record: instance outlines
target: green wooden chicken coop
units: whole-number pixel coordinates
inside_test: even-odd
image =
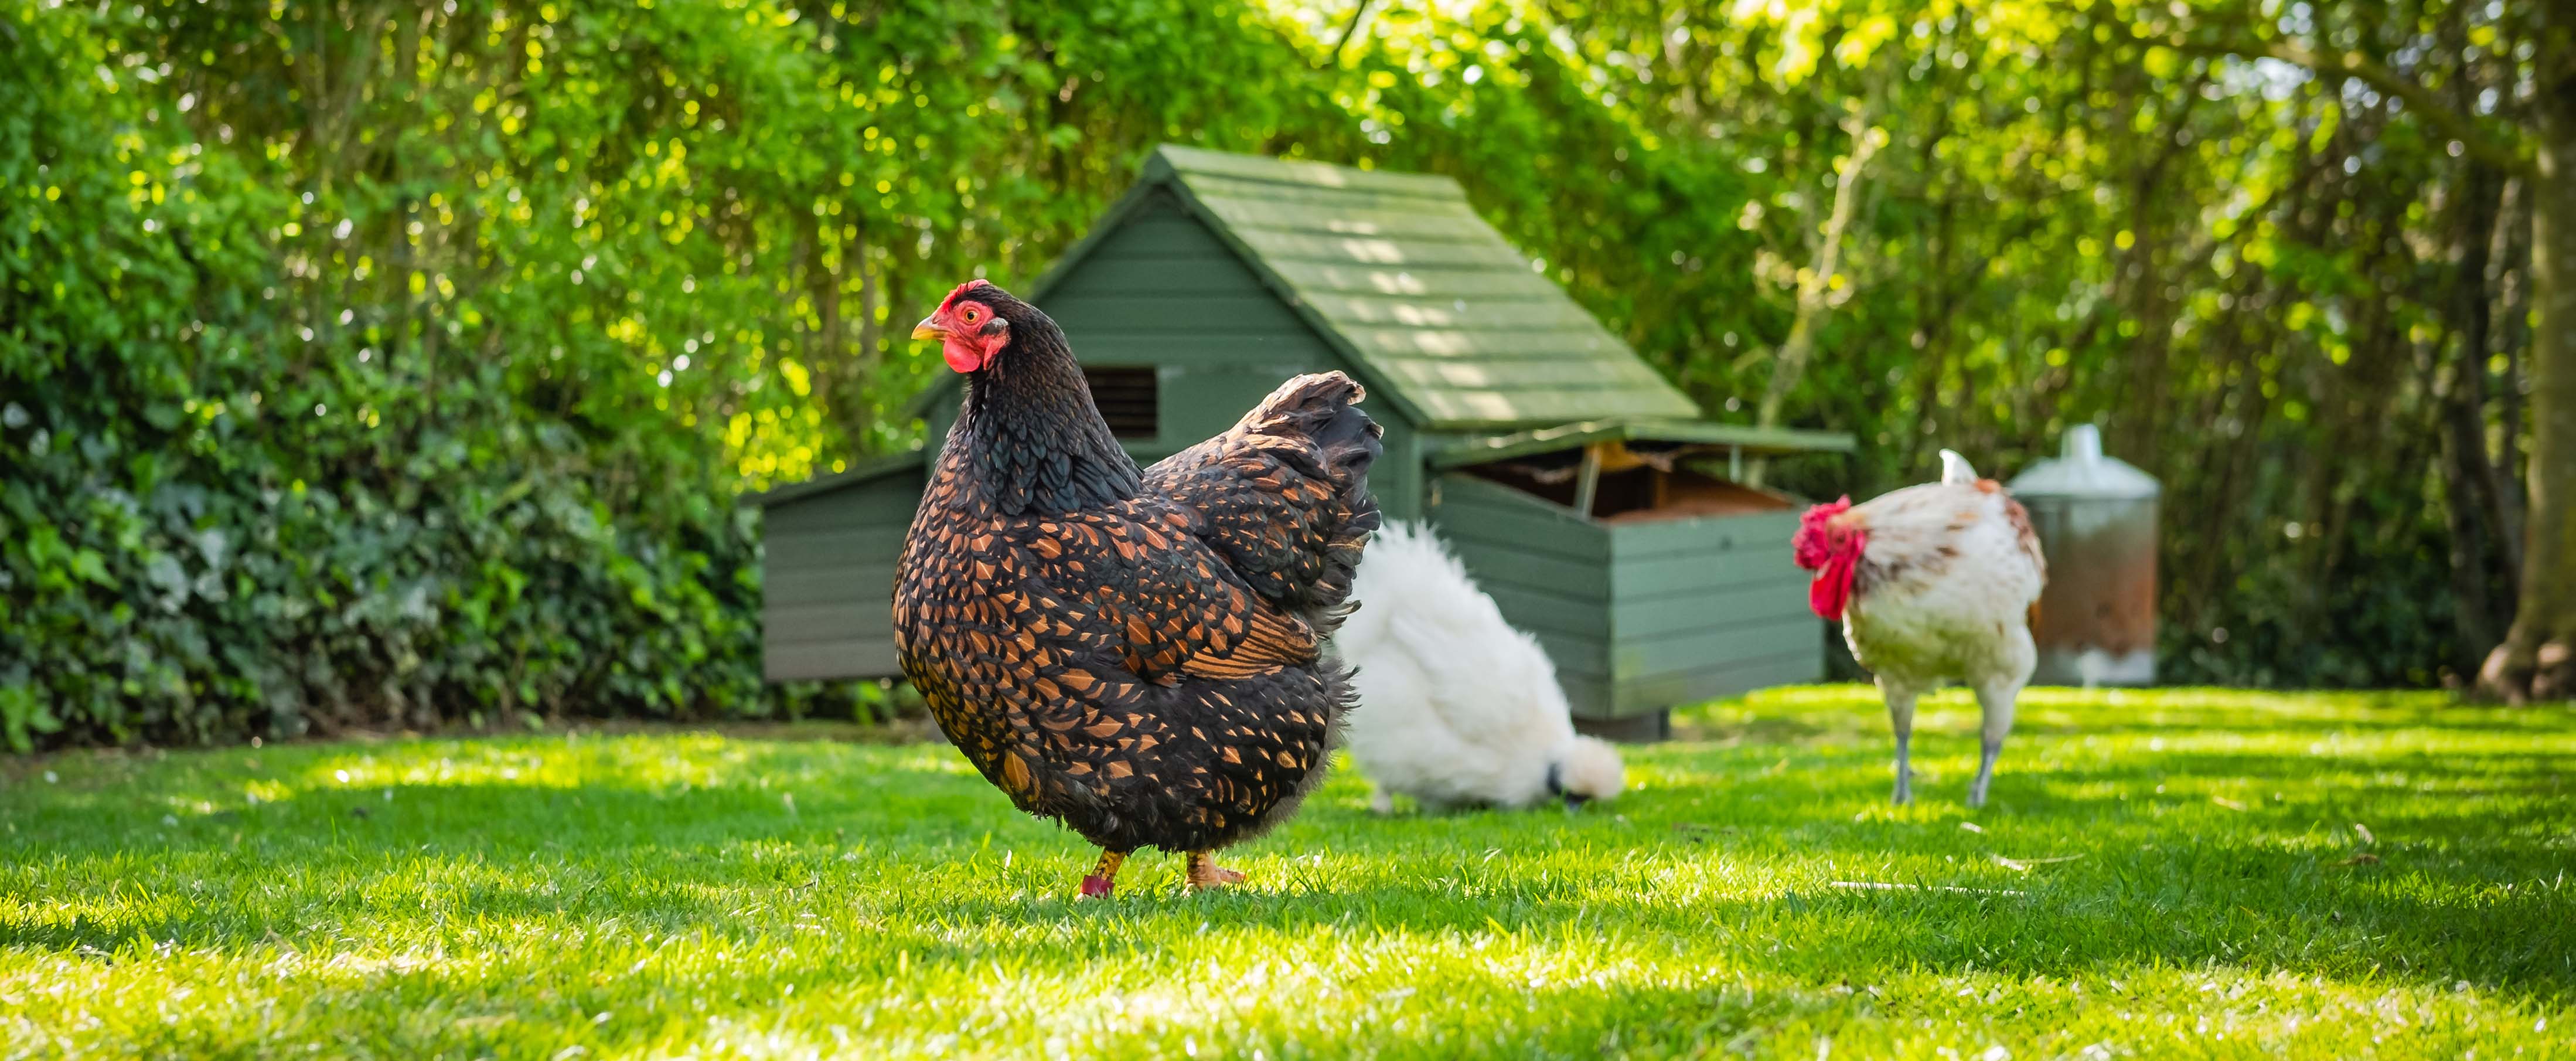
[[[1368,409],[1385,427],[1386,454],[1370,479],[1388,515],[1433,523],[1512,623],[1536,634],[1553,659],[1580,724],[1593,731],[1646,740],[1662,735],[1670,706],[1822,675],[1825,640],[1787,546],[1796,522],[1791,498],[1736,483],[1744,459],[1851,449],[1848,435],[1717,424],[1514,250],[1449,179],[1163,146],[1148,158],[1139,182],[1049,273],[1019,294],[1059,321],[1083,364],[1102,414],[1139,462],[1151,462],[1225,429],[1289,375],[1341,368],[1369,387]],[[755,497],[765,510],[765,668],[772,681],[896,676],[887,601],[902,540],[958,401],[958,377],[944,376],[911,406],[927,422],[930,450],[880,460]]]

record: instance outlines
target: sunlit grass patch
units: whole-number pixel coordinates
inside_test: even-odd
[[[1955,692],[1928,700],[1918,726],[1918,805],[1890,808],[1885,718],[1867,689],[1812,686],[1689,711],[1680,742],[1630,750],[1632,791],[1587,811],[1376,818],[1346,770],[1292,824],[1230,857],[1253,881],[1230,895],[1186,895],[1173,858],[1140,856],[1108,904],[1071,900],[1089,853],[1072,836],[1017,815],[949,749],[674,731],[308,745],[164,754],[80,754],[0,768],[0,1055],[531,1057],[1038,1055],[1199,1056],[1990,1056],[2554,1056],[2576,1049],[2575,721],[2564,712],[2461,709],[2430,695],[2033,691],[1986,811],[1958,803],[1974,760],[1975,705]]]

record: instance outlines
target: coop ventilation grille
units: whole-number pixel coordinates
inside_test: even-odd
[[[1114,437],[1125,439],[1151,439],[1158,436],[1158,379],[1156,369],[1149,367],[1087,367],[1083,370],[1093,398]]]

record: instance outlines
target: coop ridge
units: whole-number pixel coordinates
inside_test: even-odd
[[[1080,321],[1067,321],[1057,305],[1096,292],[1102,267],[1136,269],[1132,244],[1186,219],[1212,237],[1201,246],[1175,233],[1153,250],[1171,260],[1220,255],[1227,270],[1242,270],[1296,322],[1345,360],[1378,400],[1397,407],[1426,431],[1512,431],[1614,417],[1695,420],[1701,409],[1531,263],[1475,211],[1455,179],[1163,145],[1147,156],[1136,185],[1020,297],[1058,317],[1086,361],[1120,355],[1086,345]],[[945,380],[914,399],[907,415],[927,416],[955,395],[956,382]],[[1228,293],[1204,277],[1171,277],[1175,294]]]

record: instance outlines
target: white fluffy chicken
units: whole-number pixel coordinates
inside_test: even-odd
[[[1946,679],[1959,679],[1975,691],[1982,711],[1982,759],[1965,801],[1970,808],[1984,805],[2000,750],[2013,722],[2016,701],[2037,660],[2029,624],[2045,581],[2045,560],[2027,512],[1993,480],[1980,478],[1964,457],[1944,449],[1942,481],[1897,490],[1855,507],[1847,497],[1809,509],[1793,541],[1798,566],[1818,572],[1811,586],[1811,608],[1823,618],[1842,621],[1854,657],[1874,674],[1886,703],[1896,741],[1894,803],[1911,803],[1909,748],[1916,699]]]
[[[1609,744],[1574,733],[1567,702],[1546,655],[1533,636],[1513,628],[1426,526],[1391,521],[1376,533],[1356,575],[1352,596],[1363,603],[1334,638],[1341,655],[1355,668],[1360,707],[1349,714],[1348,748],[1375,787],[1372,804],[1381,814],[1393,810],[1392,793],[1407,794],[1432,811],[1473,804],[1521,808],[1555,796],[1571,806],[1615,796],[1623,787],[1623,764]]]

